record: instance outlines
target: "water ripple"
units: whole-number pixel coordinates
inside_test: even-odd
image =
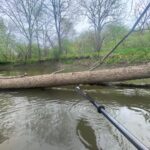
[[[88,149],[89,150],[101,149],[108,150],[118,150],[123,149],[134,150],[134,147],[111,125],[102,115],[98,114],[94,107],[86,100],[76,96],[72,90],[68,91],[63,91],[54,89],[52,90],[39,91],[34,90],[29,92],[28,91],[4,93],[0,93],[0,149],[11,150],[19,149],[20,150],[28,149],[29,150],[38,150],[42,149],[45,150],[49,149],[58,150],[74,150],[79,149],[84,150]],[[109,91],[106,93],[101,92],[89,91],[96,99],[101,99],[99,102],[103,103],[106,107],[107,111],[141,140],[147,145],[150,146],[150,136],[148,133],[150,130],[150,103],[148,100],[147,96],[143,96],[142,102],[138,100],[142,97],[132,94],[134,91],[129,90],[128,93],[130,93],[130,100],[128,97],[127,91],[123,91],[123,95],[113,94]]]

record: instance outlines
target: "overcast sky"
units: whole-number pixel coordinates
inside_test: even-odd
[[[124,7],[124,16],[123,18],[125,19],[121,20],[124,24],[130,28],[134,23],[135,22],[135,18],[133,14],[134,12],[132,8],[134,8],[135,4],[140,0],[123,0],[125,4]],[[78,23],[75,27],[76,32],[79,33],[83,32],[89,29],[90,27],[90,26],[87,19],[84,17],[78,22]]]

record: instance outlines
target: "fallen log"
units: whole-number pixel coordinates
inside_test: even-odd
[[[150,63],[149,63],[145,65],[134,66],[124,67],[112,69],[106,69],[95,71],[91,71],[75,72],[67,73],[51,74],[32,76],[28,76],[17,78],[0,79],[0,89],[11,89],[30,88],[39,88],[44,87],[63,86],[68,85],[87,84],[91,84],[107,82],[112,82],[129,80],[146,78],[150,78]]]

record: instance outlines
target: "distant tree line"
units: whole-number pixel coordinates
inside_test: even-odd
[[[81,54],[96,52],[98,54],[102,51],[100,50],[108,49],[114,44],[128,31],[128,27],[127,27],[122,23],[122,15],[124,12],[125,5],[123,1],[117,0],[0,0],[1,3],[0,8],[0,61],[26,61],[34,59],[37,60],[41,60],[51,58],[58,58],[62,56]],[[127,47],[132,45],[134,47],[136,42],[141,38],[145,40],[147,45],[143,45],[149,47],[149,42],[146,42],[149,40],[150,20],[150,11],[148,11],[138,28],[138,31],[135,32],[131,38],[131,42],[127,41],[125,46]],[[82,19],[87,19],[90,26],[88,30],[80,33],[81,34],[76,34],[75,28],[78,23],[83,21]],[[134,16],[138,17],[148,3],[148,0],[140,1],[135,5],[134,10]],[[143,33],[141,36],[141,32]]]

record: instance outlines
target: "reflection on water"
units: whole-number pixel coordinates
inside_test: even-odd
[[[55,150],[97,150],[95,149],[112,150],[134,150],[135,148],[101,115],[97,113],[94,107],[87,101],[76,94],[73,90],[53,89],[42,90],[43,89],[29,90],[9,92],[0,92],[0,149],[5,150],[50,150],[48,149]],[[129,90],[127,95],[125,90],[109,89],[101,89],[98,87],[92,87],[92,90],[88,89],[89,93],[98,100],[105,105],[107,110],[146,145],[150,147],[150,103],[149,94],[141,95],[139,93],[131,91],[131,96]],[[149,93],[148,89],[145,93]]]
[[[96,137],[94,131],[91,127],[92,126],[88,125],[88,122],[87,122],[82,119],[83,120],[80,120],[77,126],[77,135],[78,135],[80,140],[85,146],[86,147],[90,150],[98,149],[96,142]]]

